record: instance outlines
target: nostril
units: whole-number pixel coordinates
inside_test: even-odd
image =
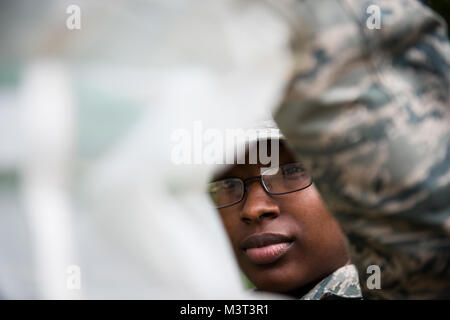
[[[262,214],[261,214],[259,218],[261,219],[266,218],[272,218],[276,217],[276,213],[272,212],[266,212]]]
[[[251,223],[251,219],[247,217],[241,217],[241,221],[247,224]]]

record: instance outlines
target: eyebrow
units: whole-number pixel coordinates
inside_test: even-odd
[[[223,180],[231,178],[235,178],[240,176],[235,174],[230,174],[226,172],[225,173],[218,176],[212,177],[214,178],[210,181],[213,182]]]
[[[261,175],[252,176],[246,177],[248,178],[243,178],[239,175],[226,174],[222,174],[222,175],[213,178],[210,182],[210,183],[214,182],[228,179],[233,178],[239,178],[243,180],[249,179],[252,178],[258,177]],[[298,163],[301,168],[304,169],[302,162],[295,159],[292,161],[287,161],[279,164],[279,166],[280,166],[293,163]]]

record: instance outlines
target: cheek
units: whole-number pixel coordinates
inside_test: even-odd
[[[303,248],[313,260],[323,260],[325,256],[328,260],[324,267],[329,263],[331,265],[338,264],[347,259],[347,252],[345,238],[336,220],[329,211],[316,188],[312,188],[308,192],[303,194],[301,199],[297,200],[298,205],[301,209],[294,211],[296,220],[301,223],[303,232],[302,243]]]
[[[323,254],[328,254],[329,250],[337,247],[342,240],[342,234],[336,221],[327,208],[316,188],[310,188],[307,192],[303,192],[292,199],[286,199],[282,208],[285,212],[290,212],[298,227],[300,244],[303,253],[311,257]]]
[[[318,227],[316,224],[323,225],[323,222],[333,219],[321,197],[314,185],[309,188],[288,196],[280,201],[280,208],[282,212],[290,212],[295,220],[304,225],[313,225]]]

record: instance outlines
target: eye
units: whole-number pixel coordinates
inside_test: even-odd
[[[217,183],[213,182],[208,184],[208,188],[207,190],[210,194],[214,194],[218,191],[219,187],[218,187]]]
[[[224,192],[228,192],[232,191],[238,187],[239,187],[239,183],[240,182],[235,179],[227,179],[219,181],[213,182],[209,184],[209,192],[212,193]]]
[[[298,174],[299,174],[304,171],[303,170],[301,167],[297,166],[288,166],[290,167],[286,167],[282,168],[282,172],[284,176],[292,176]]]
[[[231,180],[224,180],[222,183],[222,187],[225,189],[231,189],[237,186],[238,184],[236,180],[235,180],[229,179]]]

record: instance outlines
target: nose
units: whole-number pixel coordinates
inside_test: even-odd
[[[248,183],[247,188],[246,198],[244,200],[244,204],[241,211],[241,221],[247,224],[254,222],[261,222],[265,219],[273,219],[279,216],[280,212],[280,209],[278,205],[270,195],[265,191],[263,187],[259,181],[253,181],[252,183]]]

